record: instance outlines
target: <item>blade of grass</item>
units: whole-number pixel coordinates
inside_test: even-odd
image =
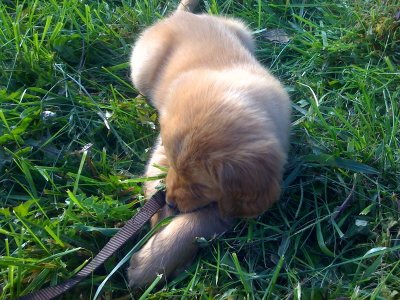
[[[262,300],[266,300],[270,299],[271,295],[273,291],[278,277],[281,269],[283,265],[285,258],[285,257],[286,256],[282,255],[279,260],[271,279],[267,288],[263,296]]]

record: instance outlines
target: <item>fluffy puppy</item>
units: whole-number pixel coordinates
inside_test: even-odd
[[[174,275],[179,272],[189,263],[198,250],[194,240],[200,236],[210,238],[229,229],[236,217],[253,217],[263,213],[279,198],[283,167],[285,163],[288,145],[290,105],[288,96],[278,81],[258,63],[253,54],[254,46],[251,34],[243,23],[237,20],[206,15],[196,15],[181,9],[144,31],[134,46],[131,58],[131,77],[136,88],[144,95],[148,97],[159,112],[161,133],[146,172],[147,177],[162,173],[155,165],[168,167],[166,183],[168,205],[153,218],[153,225],[162,218],[180,212],[167,226],[150,239],[148,243],[132,257],[128,273],[131,286],[142,286],[154,280],[157,274]],[[146,183],[145,195],[150,197],[159,181]]]

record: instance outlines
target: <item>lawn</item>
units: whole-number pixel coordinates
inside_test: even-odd
[[[67,295],[63,299],[93,299],[98,292],[102,299],[354,299],[400,299],[400,15],[400,0],[348,0],[226,1],[204,0],[200,11],[237,17],[249,23],[257,41],[257,57],[275,75],[282,80],[291,97],[293,108],[291,146],[280,202],[258,219],[240,221],[232,232],[213,240],[198,240],[204,248],[188,271],[158,289],[132,290],[127,289],[126,265],[116,268],[117,264],[148,231],[148,227],[100,269]],[[11,299],[70,278],[88,262],[143,203],[141,175],[158,130],[157,116],[153,108],[137,92],[130,83],[128,59],[131,47],[141,30],[166,15],[176,7],[178,1],[129,0],[109,1],[97,0],[27,0],[23,1],[1,0],[0,8],[0,299]],[[290,42],[270,41],[270,30],[279,28],[287,33]]]

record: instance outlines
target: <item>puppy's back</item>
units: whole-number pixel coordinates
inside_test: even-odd
[[[134,48],[131,57],[131,77],[136,88],[143,94],[151,98],[154,104],[159,108],[156,98],[155,92],[165,93],[165,89],[177,75],[189,70],[199,68],[222,69],[234,64],[255,61],[252,55],[254,44],[250,33],[244,24],[236,20],[205,15],[196,15],[182,11],[177,11],[170,17],[157,23],[148,29],[144,31]]]

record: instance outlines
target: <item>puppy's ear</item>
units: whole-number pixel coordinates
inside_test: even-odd
[[[222,190],[222,197],[219,202],[219,209],[223,215],[239,217],[253,217],[261,214],[271,207],[274,202],[278,200],[280,193],[280,185],[282,178],[283,167],[286,160],[286,155],[278,143],[262,143],[258,142],[243,149],[238,149],[229,155],[213,161],[212,167],[218,183]]]

